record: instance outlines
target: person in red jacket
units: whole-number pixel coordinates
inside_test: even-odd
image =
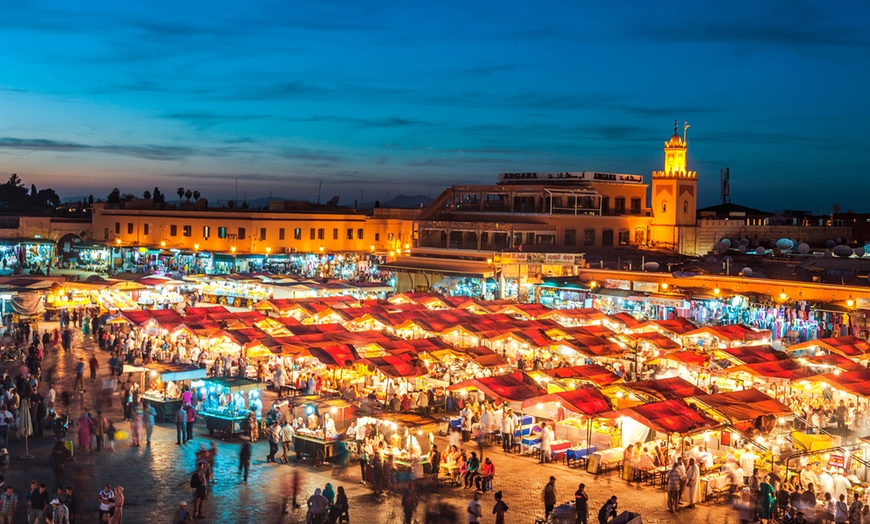
[[[187,414],[187,422],[186,426],[187,440],[189,441],[193,440],[193,425],[196,419],[196,412],[194,408],[189,404],[185,404],[184,409]]]

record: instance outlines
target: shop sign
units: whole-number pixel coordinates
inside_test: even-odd
[[[502,263],[519,263],[526,262],[527,258],[527,253],[517,252],[509,252],[500,254]]]
[[[604,279],[604,288],[608,289],[631,290],[632,288],[632,284],[630,280]]]
[[[632,283],[632,290],[640,292],[654,293],[658,292],[659,288],[659,284],[655,282],[643,282],[637,281]]]
[[[563,182],[590,181],[616,183],[624,183],[639,184],[643,182],[643,177],[639,175],[616,173],[589,172],[515,172],[513,173],[500,173],[498,176],[498,183],[513,182]]]
[[[842,455],[831,455],[828,464],[829,467],[844,468],[845,466],[845,457]]]
[[[645,302],[649,303],[650,305],[662,307],[669,307],[679,309],[690,309],[690,304],[686,301],[678,299],[661,298],[653,297],[645,298]]]
[[[870,298],[864,297],[857,297],[856,300],[856,307],[859,309],[870,310]]]

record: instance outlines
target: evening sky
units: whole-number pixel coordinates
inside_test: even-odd
[[[765,209],[803,209],[826,212],[836,203],[843,208],[870,212],[865,200],[870,163],[868,2],[742,1],[717,2],[453,1],[424,2],[319,0],[314,2],[210,2],[1,2],[0,33],[3,62],[0,79],[0,179],[15,172],[28,184],[54,188],[63,196],[92,194],[101,199],[114,187],[138,195],[156,185],[171,196],[179,186],[198,190],[210,200],[247,196],[314,199],[321,183],[323,200],[339,194],[344,205],[406,194],[436,195],[449,184],[494,182],[501,171],[613,171],[648,175],[662,165],[662,144],[673,132],[673,120],[689,121],[689,166],[700,173],[702,206],[719,200],[719,169],[730,166],[732,201]]]

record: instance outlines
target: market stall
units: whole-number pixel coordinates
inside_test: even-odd
[[[200,380],[207,378],[206,369],[187,364],[148,364],[146,368],[145,376],[147,384],[141,399],[150,403],[157,413],[156,421],[172,420],[174,414],[183,403],[182,392],[184,385],[190,386],[191,381]]]
[[[262,411],[262,406],[259,396],[262,384],[256,381],[237,377],[213,377],[202,381],[202,383],[194,383],[193,387],[201,387],[200,397],[202,402],[200,412],[205,419],[209,434],[213,435],[216,431],[221,432],[226,440],[249,429],[247,422],[246,415],[249,410]],[[257,420],[262,418],[258,415]]]
[[[597,449],[610,448],[610,442],[602,443],[596,442],[593,436],[593,419],[602,413],[611,410],[611,401],[594,386],[585,385],[576,389],[546,395],[526,400],[522,404],[524,411],[534,417],[548,419],[555,422],[554,434],[555,439],[551,444],[551,454],[554,460],[563,456],[566,460],[586,458]],[[530,435],[528,445],[534,448],[540,448],[540,435]]]

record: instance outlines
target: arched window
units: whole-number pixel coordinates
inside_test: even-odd
[[[667,205],[666,201],[662,201],[661,209],[662,213],[666,213],[667,211]]]
[[[689,208],[688,201],[684,201],[683,206],[683,212],[686,213],[688,212],[688,206]]]

